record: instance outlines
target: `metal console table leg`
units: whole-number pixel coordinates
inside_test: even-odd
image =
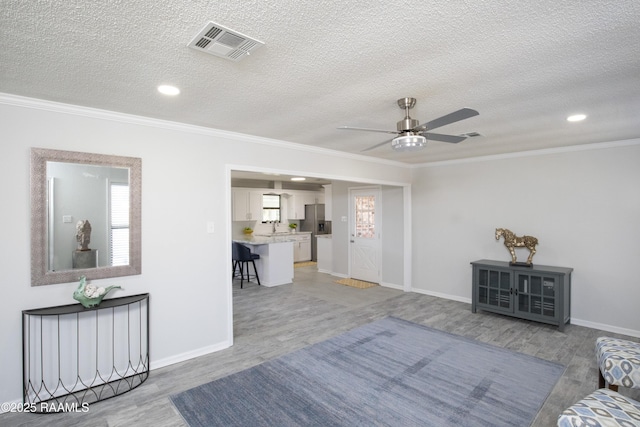
[[[23,402],[31,411],[40,413],[77,411],[86,410],[87,405],[125,393],[141,385],[149,376],[149,293],[105,300],[98,307],[88,308],[75,304],[22,311],[23,337]]]

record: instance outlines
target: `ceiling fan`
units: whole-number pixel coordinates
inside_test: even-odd
[[[415,106],[416,102],[416,98],[402,98],[397,101],[399,107],[405,110],[405,118],[397,122],[397,130],[393,131],[385,130],[344,126],[337,128],[339,129],[365,131],[395,134],[400,135],[368,148],[361,151],[368,151],[374,149],[391,142],[392,148],[397,151],[413,151],[421,149],[426,145],[427,139],[451,143],[457,143],[466,139],[466,136],[459,136],[439,134],[429,132],[433,129],[475,116],[480,113],[470,108],[464,108],[420,125],[419,121],[410,117],[409,110]]]

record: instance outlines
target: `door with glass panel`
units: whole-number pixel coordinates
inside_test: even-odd
[[[552,275],[530,274],[518,272],[516,276],[517,289],[516,292],[517,297],[516,312],[525,313],[530,317],[534,319],[546,320],[560,320],[559,313],[557,309],[557,300],[558,296],[557,288],[560,281],[558,277]]]
[[[503,311],[506,313],[513,313],[513,307],[512,303],[513,289],[511,281],[512,275],[510,271],[496,268],[479,268],[477,271],[477,282],[475,285],[477,289],[477,306],[481,309],[485,307],[491,308],[494,311]]]
[[[380,279],[380,190],[378,186],[374,188],[356,189],[350,189],[350,278],[379,283]]]

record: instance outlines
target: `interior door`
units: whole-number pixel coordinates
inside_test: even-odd
[[[350,278],[376,283],[380,281],[380,209],[380,188],[355,189],[350,189]]]

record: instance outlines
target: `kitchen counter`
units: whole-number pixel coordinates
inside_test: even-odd
[[[235,238],[234,241],[241,243],[256,245],[260,245],[273,243],[292,242],[297,240],[295,236],[306,234],[311,234],[311,232],[297,232],[293,233],[289,232],[277,232],[279,233],[265,234],[261,234],[245,235],[241,237]]]

